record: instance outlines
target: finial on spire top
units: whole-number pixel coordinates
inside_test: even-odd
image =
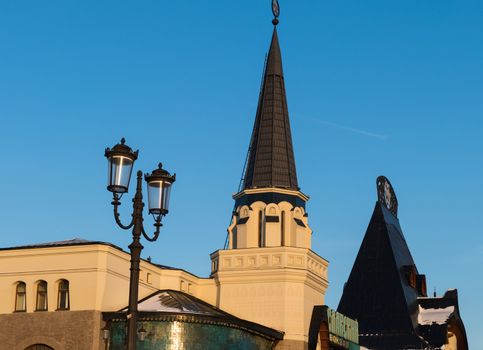
[[[278,0],[272,0],[272,12],[274,16],[274,18],[272,21],[273,25],[276,26],[279,22],[278,18],[280,13],[280,10]]]

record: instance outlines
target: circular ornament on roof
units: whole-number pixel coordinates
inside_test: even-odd
[[[389,180],[384,176],[378,176],[376,183],[377,183],[378,201],[388,209],[393,215],[397,217],[398,206],[398,202],[393,188]]]

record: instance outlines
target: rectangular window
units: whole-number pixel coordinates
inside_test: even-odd
[[[282,211],[281,214],[281,246],[285,246],[285,211]]]
[[[232,249],[237,249],[237,234],[236,229],[232,231]]]
[[[263,214],[261,210],[259,212],[259,218],[258,224],[259,222],[258,233],[258,245],[259,247],[263,247],[265,246],[264,231]]]

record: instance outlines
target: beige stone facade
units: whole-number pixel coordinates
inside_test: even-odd
[[[103,243],[67,241],[53,246],[36,246],[0,250],[0,330],[0,344],[9,344],[0,349],[15,349],[24,350],[27,346],[38,343],[49,345],[56,350],[93,350],[104,349],[104,344],[101,340],[100,331],[104,325],[101,319],[101,311],[118,311],[126,306],[128,300],[130,255],[113,245]],[[140,299],[160,289],[182,290],[212,304],[216,303],[215,283],[213,279],[200,278],[182,270],[163,268],[142,260],[139,295]],[[58,310],[59,296],[59,283],[62,279],[69,282],[69,310]],[[47,282],[47,310],[38,312],[38,285],[40,281]],[[20,283],[25,283],[25,295],[20,297],[25,299],[25,311],[15,311],[18,306],[17,286]]]
[[[99,311],[116,311],[126,306],[128,298],[130,255],[111,244],[91,243],[89,244],[70,244],[46,247],[39,246],[30,248],[0,250],[0,263],[2,267],[0,273],[0,315],[14,312],[16,288],[17,282],[24,282],[26,286],[26,313],[36,311],[36,286],[39,281],[47,282],[48,313],[57,310],[59,280],[63,279],[69,281],[70,311],[94,310]],[[198,277],[182,270],[174,269],[165,269],[143,260],[141,264],[139,297],[142,298],[160,289],[182,290],[196,296],[201,299],[213,304],[216,299],[213,280]]]
[[[314,305],[320,305],[324,303],[324,295],[328,284],[323,276],[327,274],[327,262],[309,249],[292,247],[271,247],[269,248],[254,248],[218,251],[212,254],[212,258],[217,269],[212,273],[219,287],[219,307],[235,315],[286,332],[285,339],[307,341],[307,337],[311,313]]]
[[[229,249],[217,251],[211,254],[212,266],[212,277],[216,280],[218,307],[244,319],[250,320],[284,332],[284,339],[276,349],[305,349],[308,343],[308,333],[313,306],[324,304],[324,298],[328,285],[328,262],[311,250],[311,239],[312,231],[309,226],[307,216],[303,206],[296,206],[286,201],[275,203],[266,203],[262,201],[256,201],[247,205],[239,205],[236,209],[229,227]],[[244,196],[274,193],[298,199],[304,204],[309,198],[299,191],[276,188],[264,188],[262,189],[247,189],[235,195],[235,200]]]

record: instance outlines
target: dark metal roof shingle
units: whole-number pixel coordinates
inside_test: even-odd
[[[264,75],[262,89],[260,94],[257,112],[250,144],[248,161],[245,175],[243,188],[278,187],[299,190],[296,172],[290,125],[283,74],[281,55],[276,27],[273,34]]]

